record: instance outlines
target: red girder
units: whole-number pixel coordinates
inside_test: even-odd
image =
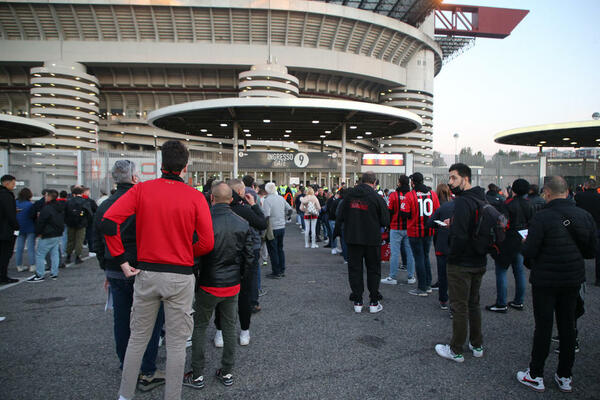
[[[513,30],[530,11],[527,10],[475,6],[468,6],[448,4],[441,4],[435,11],[435,34],[451,36],[460,36],[494,38],[501,39],[507,37]]]

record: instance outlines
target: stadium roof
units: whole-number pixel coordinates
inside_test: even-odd
[[[600,147],[600,121],[582,121],[580,122],[573,122],[549,124],[520,128],[504,131],[495,135],[494,139],[495,143],[527,146],[550,147]]]
[[[29,138],[39,137],[49,135],[55,132],[54,126],[32,119],[4,114],[0,114],[0,139],[6,139]]]
[[[356,101],[304,98],[224,98],[192,102],[170,106],[151,112],[148,116],[149,123],[161,129],[191,135],[227,138],[232,138],[232,122],[238,122],[241,130],[238,137],[255,140],[339,140],[342,135],[342,124],[347,123],[347,140],[358,140],[389,136],[410,132],[421,127],[422,122],[419,116],[411,112],[393,107]]]

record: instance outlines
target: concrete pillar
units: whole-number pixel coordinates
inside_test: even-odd
[[[77,154],[77,185],[82,185],[83,183],[83,162],[82,151],[78,149]]]
[[[539,158],[538,165],[538,169],[539,177],[538,184],[540,188],[542,188],[544,183],[544,178],[546,177],[547,171],[547,157],[545,156],[540,156]]]
[[[323,172],[319,171],[318,178],[318,186],[322,186],[322,173]]]
[[[331,190],[331,171],[328,171],[327,183],[327,187]]]
[[[232,179],[237,179],[238,175],[238,152],[239,142],[238,138],[239,124],[237,121],[234,121],[233,126],[233,170]]]
[[[272,182],[273,180],[273,173],[271,170],[269,173],[269,181]]]
[[[341,169],[341,182],[346,182],[346,134],[347,124],[344,122],[342,125],[342,161],[341,159],[342,164]]]
[[[306,186],[306,184],[307,174],[305,170],[303,173],[303,185]]]
[[[203,186],[205,186],[207,181],[207,174],[206,169],[203,173]]]

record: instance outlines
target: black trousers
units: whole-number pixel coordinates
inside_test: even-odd
[[[532,286],[532,292],[535,326],[532,354],[531,355],[530,370],[532,377],[543,377],[544,365],[549,352],[552,333],[554,314],[556,313],[557,326],[560,339],[559,358],[557,373],[559,377],[571,377],[573,364],[574,364],[576,335],[575,314],[577,299],[579,295],[579,287],[557,288],[540,287]]]
[[[6,240],[0,240],[0,280],[5,280],[8,276],[8,266],[10,259],[13,255],[14,247],[16,239],[16,236],[13,236],[12,239]]]
[[[251,318],[252,313],[251,313],[252,281],[252,274],[247,278],[242,280],[240,287],[240,292],[238,296],[238,313],[240,324],[242,330],[248,330],[250,326]],[[218,330],[221,330],[220,311],[220,303],[215,310],[215,325]]]
[[[368,246],[347,244],[348,254],[348,265],[349,281],[351,290],[350,301],[362,302],[364,289],[363,272],[363,261],[366,268],[367,276],[367,285],[369,292],[371,302],[376,302],[382,298],[379,292],[379,288],[381,277],[381,246]]]

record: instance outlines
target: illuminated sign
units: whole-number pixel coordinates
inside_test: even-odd
[[[363,154],[362,161],[362,165],[371,166],[404,166],[404,153],[396,153],[394,154]]]

